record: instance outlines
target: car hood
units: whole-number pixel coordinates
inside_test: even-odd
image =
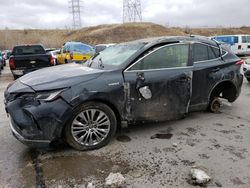
[[[23,77],[19,78],[19,81],[23,84],[32,88],[33,90],[38,91],[51,90],[64,88],[68,87],[84,82],[94,79],[101,75],[104,71],[102,70],[89,68],[79,64],[71,63],[73,64],[61,65],[42,69],[35,71],[23,76]]]

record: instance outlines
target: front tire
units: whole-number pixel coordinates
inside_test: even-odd
[[[117,120],[115,115],[111,108],[106,105],[102,103],[88,102],[78,107],[74,110],[73,115],[69,122],[64,129],[64,133],[66,141],[70,146],[78,150],[84,151],[85,150],[91,150],[100,148],[108,144],[114,135],[116,131],[117,127]]]

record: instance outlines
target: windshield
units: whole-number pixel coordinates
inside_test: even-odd
[[[87,53],[93,53],[94,49],[89,46],[82,44],[75,44],[73,45],[72,46],[72,51],[76,52]]]
[[[96,68],[112,69],[121,65],[133,55],[146,44],[142,43],[131,43],[129,44],[123,44],[115,45],[105,49],[106,50],[102,51],[91,59],[89,63],[89,66]]]

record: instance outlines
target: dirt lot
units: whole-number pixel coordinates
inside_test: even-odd
[[[3,101],[3,93],[7,85],[13,80],[9,70],[7,66],[0,77],[0,187],[84,187],[86,183],[91,182],[98,187],[102,187],[106,177],[112,172],[121,172],[126,179],[126,183],[127,187],[141,188],[154,187],[194,187],[187,182],[189,169],[194,165],[205,167],[213,180],[206,187],[250,187],[250,136],[250,115],[249,111],[250,91],[250,84],[244,81],[241,95],[237,101],[231,105],[225,102],[223,104],[220,113],[214,114],[204,112],[188,114],[190,115],[182,120],[158,124],[140,125],[134,126],[119,132],[109,145],[96,151],[82,152],[75,151],[65,146],[56,149],[51,151],[41,151],[31,150],[17,141],[12,135],[10,131],[8,120],[5,113]],[[157,138],[159,134],[163,135],[161,139]],[[175,147],[172,143],[176,143]]]

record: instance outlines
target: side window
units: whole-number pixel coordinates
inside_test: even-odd
[[[242,43],[247,43],[247,36],[242,36]]]
[[[209,46],[208,49],[209,60],[210,59],[215,59],[219,57],[219,50],[218,50],[214,48]]]
[[[239,43],[239,38],[240,37],[236,36],[234,38],[234,43]]]
[[[247,42],[250,43],[250,36],[247,36]]]
[[[199,44],[194,44],[193,54],[194,62],[203,61],[209,60],[208,47],[207,45]]]
[[[187,66],[189,51],[189,45],[187,44],[178,44],[176,45],[172,45],[161,48],[150,54],[144,58],[139,62],[137,64],[130,68],[130,70],[142,70],[157,69],[166,68],[183,67]]]

